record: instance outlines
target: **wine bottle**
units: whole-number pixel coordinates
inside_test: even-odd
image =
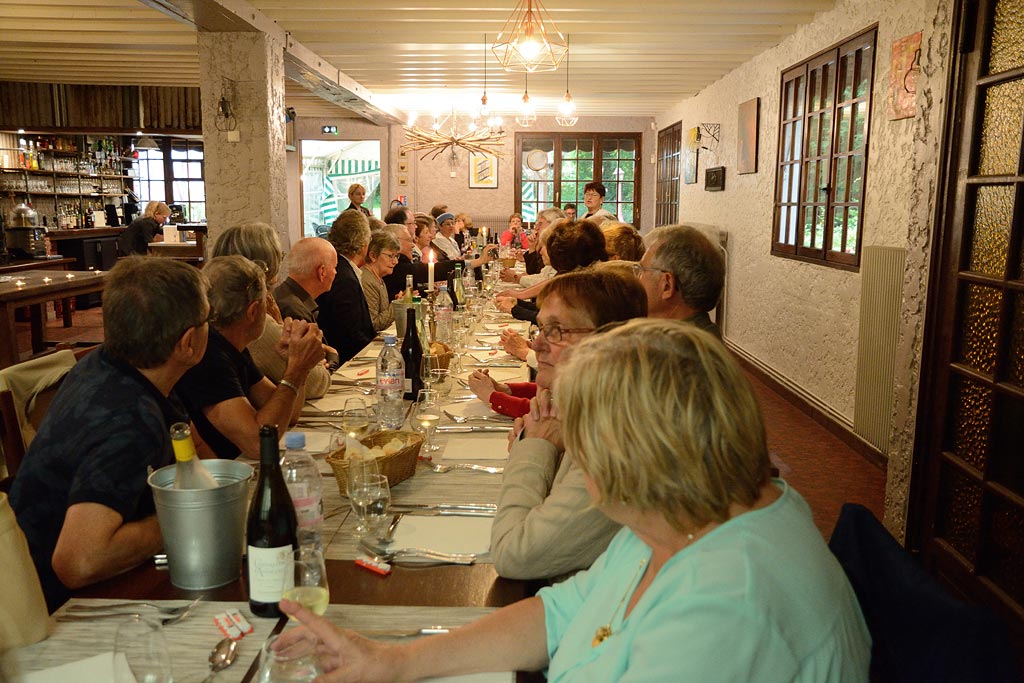
[[[413,275],[409,273],[406,277],[406,284],[404,296],[403,302],[410,304],[413,302]]]
[[[406,310],[407,319],[405,335],[402,342],[401,353],[405,365],[404,394],[404,399],[415,401],[419,390],[423,388],[422,378],[420,376],[420,372],[423,350],[417,330],[416,307],[411,307]]]
[[[258,479],[248,515],[247,526],[247,553],[249,604],[253,614],[260,617],[281,617],[277,602],[282,598],[285,573],[290,571],[292,553],[297,547],[297,521],[294,507],[282,473],[280,463],[278,430],[276,425],[261,425],[260,430],[260,466]]]
[[[176,462],[176,470],[174,484],[174,489],[209,489],[218,487],[218,483],[209,471],[197,456],[189,425],[184,422],[179,422],[172,425],[170,429],[170,435]]]

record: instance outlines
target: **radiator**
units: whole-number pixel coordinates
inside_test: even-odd
[[[899,328],[899,318],[906,249],[893,247],[865,246],[862,251],[861,264],[861,293],[854,414],[854,432],[876,447],[883,455],[887,455],[890,419],[893,397],[893,380]]]

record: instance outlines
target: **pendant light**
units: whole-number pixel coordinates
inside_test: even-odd
[[[528,92],[528,72],[525,77],[525,87],[519,114],[516,117],[516,122],[520,127],[527,128],[533,125],[536,120],[536,114],[535,109],[530,100]]]
[[[568,55],[566,55],[566,90],[563,101],[558,106],[558,113],[555,118],[557,125],[564,127],[572,127],[577,123],[579,118],[577,112],[576,105],[569,91],[569,62]],[[565,40],[568,47],[568,35]]]
[[[568,46],[564,38],[539,0],[520,0],[491,49],[506,71],[520,72],[555,71],[568,51]]]
[[[480,102],[479,117],[482,121],[486,120],[490,113],[490,108],[488,104],[487,89],[487,41],[486,34],[484,34],[484,62],[483,79],[484,77],[483,93]]]

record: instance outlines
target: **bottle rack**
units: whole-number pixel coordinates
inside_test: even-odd
[[[97,135],[58,136],[50,135],[28,135],[0,132],[0,209],[6,216],[17,203],[27,200],[40,215],[40,225],[46,216],[48,230],[86,227],[86,212],[101,211],[106,204],[121,205],[134,190],[132,169],[135,158],[129,155],[131,138],[125,136]]]

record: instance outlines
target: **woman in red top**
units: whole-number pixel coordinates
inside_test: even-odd
[[[540,332],[532,343],[538,362],[536,383],[500,383],[491,378],[486,370],[473,372],[469,379],[470,389],[483,401],[488,403],[497,412],[514,417],[521,417],[530,411],[530,399],[535,396],[538,388],[549,388],[553,382],[555,369],[564,350],[574,345],[606,323],[623,321],[647,315],[647,299],[639,282],[633,275],[609,268],[595,269],[591,268],[561,275],[551,279],[537,298],[540,308],[537,320]]]
[[[509,224],[508,229],[499,236],[500,246],[513,246],[525,250],[529,248],[529,239],[522,226],[522,218],[520,214],[512,214],[509,219]],[[518,237],[519,244],[515,244]]]

